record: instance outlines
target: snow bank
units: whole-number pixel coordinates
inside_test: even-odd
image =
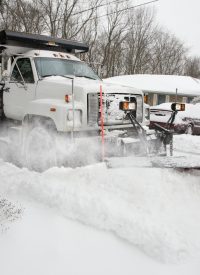
[[[188,275],[187,270],[198,269],[199,264],[195,264],[195,269],[193,262],[186,265],[168,266],[155,261],[143,254],[143,253],[126,242],[105,231],[101,231],[61,216],[47,207],[37,203],[21,200],[25,209],[23,219],[13,224],[9,231],[4,234],[0,235],[0,243],[1,275],[42,275],[46,274],[51,275],[64,275],[68,274],[73,275],[120,275],[124,274],[129,275],[133,275],[137,270],[137,275],[145,275],[150,269],[153,274]],[[191,274],[200,275],[196,272]]]
[[[0,192],[4,195],[22,196],[24,198],[40,202],[54,209],[59,214],[71,219],[76,220],[99,229],[108,230],[138,247],[147,254],[161,261],[168,262],[176,262],[190,256],[199,255],[200,249],[200,220],[197,219],[200,209],[200,192],[199,179],[191,175],[183,174],[176,174],[170,170],[129,168],[108,170],[103,163],[80,168],[73,169],[69,168],[53,168],[41,174],[18,168],[8,163],[0,162]]]
[[[200,158],[200,138],[199,136],[195,136],[183,134],[181,135],[174,135],[174,146],[175,150],[177,150],[184,153],[188,153],[198,155]]]

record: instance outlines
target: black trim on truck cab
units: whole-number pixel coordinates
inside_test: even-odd
[[[89,48],[87,44],[82,42],[75,41],[58,38],[42,35],[30,34],[19,32],[15,32],[6,30],[2,30],[1,32],[0,30],[0,46],[1,44],[0,50],[2,50],[6,48],[2,47],[4,45],[21,47],[38,49],[43,50],[55,51],[64,52],[74,52],[72,53],[88,52]]]

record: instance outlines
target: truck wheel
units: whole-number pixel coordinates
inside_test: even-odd
[[[55,135],[55,131],[47,129],[45,127],[38,125],[39,126],[34,126],[32,127],[28,126],[28,130],[26,129],[26,133],[23,139],[23,162],[26,167],[31,170],[34,170],[40,172],[44,171],[52,167],[57,166],[57,159],[56,152],[55,139],[56,139]]]
[[[188,124],[186,130],[185,129],[185,134],[192,135],[193,135],[193,126],[190,124]]]

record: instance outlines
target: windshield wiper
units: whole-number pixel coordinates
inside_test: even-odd
[[[46,74],[48,75],[43,75],[42,78],[44,78],[52,76],[58,76],[66,78],[69,78],[68,75],[62,75],[50,74]],[[89,76],[81,75],[75,75],[75,77],[82,77],[94,80],[98,80],[97,79]]]
[[[94,78],[89,76],[83,75],[74,75],[77,77],[82,77],[94,80],[98,80]]]
[[[43,78],[53,76],[57,76],[54,74],[48,74],[46,75],[42,75],[41,77]]]
[[[46,74],[48,75],[43,75],[42,78],[53,76],[57,76],[67,78],[69,78],[68,75],[64,75],[54,74]],[[69,75],[71,77],[74,75]]]

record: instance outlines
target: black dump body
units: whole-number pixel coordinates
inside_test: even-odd
[[[4,30],[0,31],[0,50],[4,49],[4,45],[11,46],[15,46],[27,48],[31,48],[43,50],[57,51],[73,53],[80,52],[87,52],[89,49],[88,45],[82,42],[73,41],[59,38],[56,38],[48,36],[35,34],[29,34],[25,33]]]

